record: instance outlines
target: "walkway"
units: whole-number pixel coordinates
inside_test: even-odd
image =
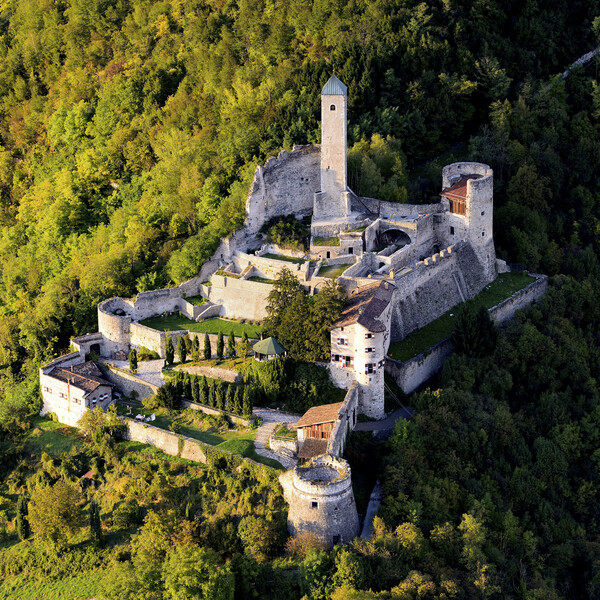
[[[136,377],[145,382],[160,387],[165,383],[162,374],[162,369],[165,363],[164,359],[156,359],[154,360],[142,361],[138,362]],[[112,360],[111,362],[117,367],[129,371],[129,361],[122,361]]]
[[[266,448],[266,446],[273,431],[282,423],[294,423],[299,419],[299,415],[295,415],[276,410],[261,408],[254,408],[253,415],[259,417],[263,420],[257,431],[254,443],[256,452],[263,457],[270,458],[278,461],[287,469],[293,469],[297,463],[291,457],[274,452]]]
[[[392,430],[396,422],[399,418],[403,418],[407,420],[412,418],[413,410],[409,407],[404,407],[397,410],[392,413],[385,419],[378,421],[358,422],[353,430],[357,431],[375,431]]]
[[[373,534],[373,520],[378,510],[382,500],[382,487],[379,481],[377,481],[371,494],[365,517],[361,537],[363,539],[370,539]]]

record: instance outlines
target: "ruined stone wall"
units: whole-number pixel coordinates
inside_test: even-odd
[[[300,279],[306,279],[306,268],[304,264],[288,262],[283,260],[273,259],[247,254],[240,251],[235,253],[234,263],[241,273],[249,266],[253,266],[265,277],[271,279],[276,279],[285,267]]]
[[[254,320],[263,320],[266,316],[267,297],[272,287],[268,284],[214,275],[212,281],[210,300],[223,305],[224,315],[231,318],[242,318]]]
[[[246,200],[246,216],[245,227],[250,235],[257,233],[265,222],[274,217],[294,214],[298,218],[308,216],[312,213],[314,192],[320,189],[320,146],[295,146],[291,152],[283,151],[275,158],[269,158],[265,165],[258,166]]]
[[[359,410],[361,387],[357,382],[353,382],[350,387],[344,399],[340,413],[340,417],[335,424],[330,436],[327,447],[327,453],[336,456],[341,456],[345,448],[345,444],[347,436],[354,428]]]
[[[525,308],[533,303],[538,301],[546,294],[548,285],[548,277],[545,275],[534,275],[536,280],[504,301],[492,308],[489,312],[493,321],[500,324],[505,322],[511,319],[517,311]]]
[[[365,197],[353,199],[352,206],[353,211],[360,212],[368,211],[378,216],[385,218],[398,218],[416,214],[435,213],[444,211],[443,207],[439,202],[427,204],[419,204],[397,203]]]
[[[112,383],[120,391],[127,395],[131,395],[134,390],[140,400],[154,395],[158,389],[158,387],[143,380],[133,374],[126,371],[111,367],[105,363],[103,370],[105,379]]]

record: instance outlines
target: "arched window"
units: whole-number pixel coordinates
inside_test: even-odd
[[[334,111],[336,110],[336,106],[333,104],[331,105],[330,106],[330,111]]]

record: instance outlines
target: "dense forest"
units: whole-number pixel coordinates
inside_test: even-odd
[[[599,598],[598,510],[600,431],[600,318],[597,300],[600,289],[600,90],[597,58],[560,79],[570,63],[599,45],[600,1],[441,0],[433,2],[378,0],[6,0],[0,4],[0,515],[2,575],[42,582],[88,572],[99,578],[97,598],[134,598],[143,583],[145,598],[221,597],[396,598]],[[54,457],[23,440],[31,434],[31,416],[39,409],[38,366],[68,348],[69,336],[95,330],[97,301],[177,283],[195,274],[220,240],[243,222],[245,197],[255,166],[283,148],[320,141],[319,90],[334,70],[349,88],[349,178],[356,193],[390,200],[428,202],[439,191],[441,166],[463,157],[491,164],[495,174],[495,240],[499,257],[551,276],[548,298],[501,331],[489,356],[455,355],[434,388],[407,400],[416,408],[415,420],[400,425],[388,445],[354,442],[356,468],[365,452],[377,453],[386,495],[375,539],[325,554],[306,543],[286,546],[280,492],[267,471],[236,478],[240,466],[217,461],[206,471],[158,457],[119,456],[116,449],[72,445]],[[82,496],[72,497],[60,482],[73,482],[84,466],[109,486],[97,496],[108,544],[99,550],[80,526],[81,513],[66,515],[60,539],[38,527],[34,541],[17,543],[17,499],[26,495],[34,508],[50,501],[46,490],[55,490],[55,502],[80,506],[93,523],[98,510]],[[191,592],[180,587],[185,578],[204,583]],[[261,527],[270,534],[257,541],[254,531]],[[253,517],[251,508],[260,501],[266,507]]]

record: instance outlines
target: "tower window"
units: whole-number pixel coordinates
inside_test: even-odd
[[[311,504],[311,508],[313,509],[317,509],[318,507],[318,502],[316,501],[312,501]]]
[[[336,110],[336,106],[333,104],[331,105],[330,106],[330,111],[334,111]]]
[[[485,211],[482,211],[481,214],[481,216],[484,216],[485,215]]]
[[[485,235],[485,231],[483,232],[482,233],[482,237],[486,236]]]
[[[453,226],[450,226],[450,234],[453,235],[454,235],[455,231]]]

